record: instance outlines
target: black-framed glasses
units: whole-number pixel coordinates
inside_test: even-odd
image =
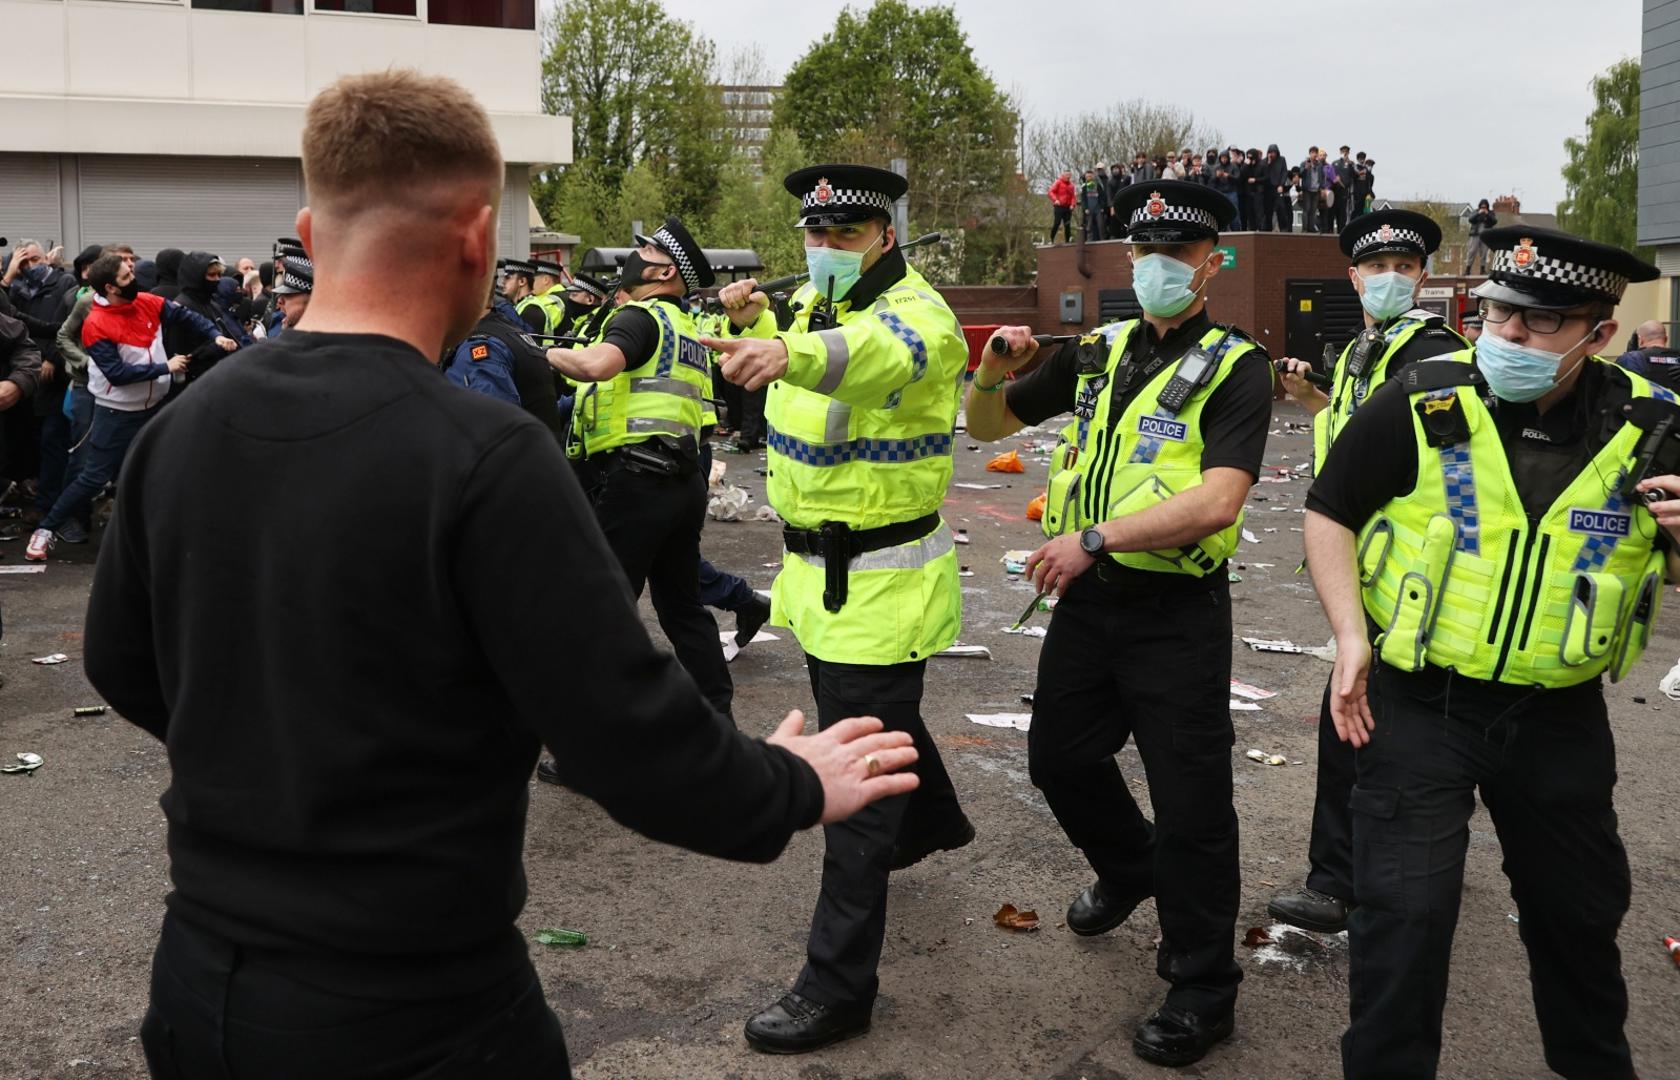
[[[1513,314],[1519,314],[1524,325],[1531,333],[1542,334],[1556,333],[1569,319],[1591,318],[1590,313],[1570,313],[1553,310],[1519,307],[1484,298],[1479,301],[1478,311],[1485,324],[1501,324],[1507,322]]]

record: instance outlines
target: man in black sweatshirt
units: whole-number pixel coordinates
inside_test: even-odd
[[[738,733],[706,703],[674,658],[650,644],[621,573],[550,432],[515,407],[451,387],[431,360],[475,323],[492,276],[503,165],[486,114],[455,82],[399,70],[344,78],[310,103],[301,147],[311,205],[298,214],[299,234],[315,258],[316,292],[300,324],[165,409],[133,445],[90,599],[85,657],[89,680],[128,719],[167,743],[173,781],[163,797],[173,881],[141,1037],[155,1077],[567,1077],[565,1044],[514,923],[527,895],[521,855],[530,777],[541,743],[553,750],[562,781],[648,837],[729,859],[771,861],[797,829],[844,818],[872,800],[912,790],[910,739],[858,718],[805,738],[794,712],[767,743]],[[388,288],[391,259],[413,268],[423,306]]]

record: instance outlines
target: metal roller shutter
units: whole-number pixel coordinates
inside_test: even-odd
[[[80,158],[80,201],[83,236],[91,242],[128,242],[145,258],[166,247],[210,251],[230,261],[246,256],[260,262],[270,256],[275,238],[295,235],[295,216],[302,203],[300,164],[294,159],[160,157],[88,155]]]
[[[26,238],[46,243],[61,242],[64,238],[62,222],[58,157],[54,155],[12,153],[0,153],[0,234],[12,244]]]

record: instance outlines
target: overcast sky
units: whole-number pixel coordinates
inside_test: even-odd
[[[1276,142],[1293,163],[1313,144],[1334,148],[1345,142],[1378,160],[1378,196],[1468,200],[1514,191],[1529,211],[1551,212],[1563,193],[1564,138],[1582,133],[1591,105],[1590,79],[1621,58],[1639,55],[1641,19],[1639,0],[1409,0],[1405,3],[1274,0],[1126,0],[1088,5],[1010,0],[955,0],[977,60],[1003,89],[1014,91],[1032,116],[1070,114],[1137,97],[1190,108],[1200,121],[1243,147]],[[670,14],[696,25],[724,54],[758,42],[778,75],[828,29],[840,7],[766,0],[663,0]]]

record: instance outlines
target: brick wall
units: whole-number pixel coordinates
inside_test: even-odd
[[[1348,264],[1333,235],[1240,232],[1223,236],[1219,244],[1236,248],[1236,266],[1225,266],[1208,287],[1209,311],[1214,320],[1232,323],[1253,335],[1276,355],[1281,355],[1284,340],[1286,282],[1291,279],[1343,278]],[[1099,290],[1131,287],[1128,245],[1121,241],[1104,241],[1085,244],[1086,260],[1092,276],[1088,279],[1078,274],[1078,245],[1047,246],[1038,248],[1037,328],[1042,332],[1071,332],[1076,328],[1060,324],[1060,296],[1066,290],[1083,292],[1085,322],[1077,329],[1090,329],[1097,324]]]

